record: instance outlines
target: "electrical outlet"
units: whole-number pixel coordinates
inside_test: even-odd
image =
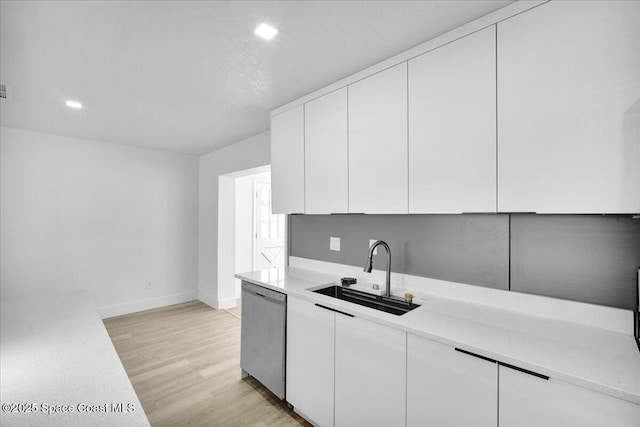
[[[147,290],[148,289],[152,289],[152,282],[150,281],[148,281],[146,285]]]
[[[369,248],[375,243],[378,239],[370,239],[369,242]],[[376,248],[373,253],[375,255],[377,255],[378,248],[376,246]]]
[[[330,250],[335,251],[340,251],[340,238],[338,237],[330,237]]]

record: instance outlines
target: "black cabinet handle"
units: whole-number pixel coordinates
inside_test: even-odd
[[[480,355],[458,348],[455,348],[455,351],[465,354],[493,363],[498,363],[496,360]]]
[[[548,376],[541,374],[522,368],[509,364],[502,362],[480,355],[458,348],[455,348],[455,351],[488,361],[494,363],[498,363],[498,365],[534,376],[545,380],[549,380]]]
[[[349,317],[355,317],[354,315],[344,312],[316,303],[315,306],[331,311],[345,315]]]
[[[256,292],[255,294],[260,297],[265,298],[266,298],[266,296],[260,293]]]
[[[498,362],[500,366],[503,366],[507,368],[511,369],[530,375],[546,380],[549,380],[549,377],[545,375],[541,374],[512,365],[501,362]]]

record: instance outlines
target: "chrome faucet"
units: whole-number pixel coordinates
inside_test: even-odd
[[[385,248],[387,255],[386,286],[385,297],[391,297],[390,288],[390,279],[391,257],[391,253],[390,248],[386,242],[378,240],[371,245],[368,255],[364,271],[370,273],[373,267],[373,253],[377,246],[382,246]]]

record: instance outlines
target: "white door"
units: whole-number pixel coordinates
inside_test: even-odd
[[[255,214],[255,231],[254,258],[253,265],[255,270],[283,267],[285,251],[284,243],[285,235],[285,216],[280,214],[273,214],[271,202],[271,184],[266,181],[257,180],[254,182],[255,196],[254,212]]]

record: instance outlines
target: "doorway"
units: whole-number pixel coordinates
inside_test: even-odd
[[[286,260],[285,237],[286,233],[286,216],[273,214],[271,210],[271,183],[270,166],[266,166],[219,176],[218,235],[218,289],[217,308],[229,308],[237,306],[241,293],[241,281],[235,278],[233,274],[284,267]]]
[[[271,178],[270,171],[255,173],[235,178],[235,266],[234,273],[238,273],[284,267],[285,257],[285,215],[273,214],[271,204]],[[240,292],[241,280],[235,279],[235,297],[240,299]]]

